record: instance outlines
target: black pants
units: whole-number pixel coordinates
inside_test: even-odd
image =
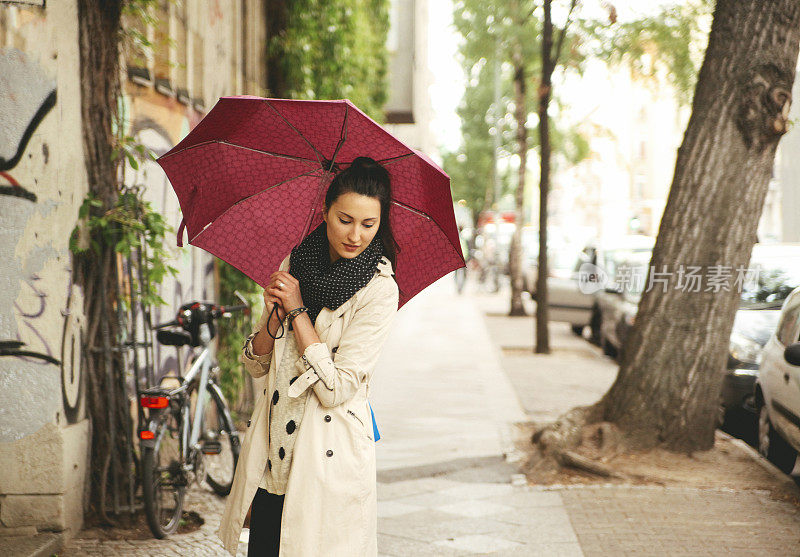
[[[258,488],[252,503],[248,549],[247,557],[277,557],[279,553],[282,509],[283,509],[284,495],[278,495],[272,494],[262,488]]]

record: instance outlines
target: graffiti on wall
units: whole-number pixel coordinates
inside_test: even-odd
[[[34,431],[52,416],[53,397],[61,398],[65,417],[70,424],[78,420],[81,389],[82,308],[75,307],[78,296],[73,294],[69,258],[47,241],[21,246],[31,219],[51,212],[60,203],[50,200],[42,201],[37,194],[38,172],[25,164],[32,156],[31,149],[41,147],[41,161],[46,166],[49,161],[49,149],[46,141],[30,142],[57,102],[56,84],[36,62],[17,49],[0,49],[0,261],[0,282],[5,293],[0,298],[0,357],[15,362],[12,366],[3,366],[2,382],[7,391],[22,390],[30,398],[22,410],[36,415],[29,432],[7,424],[0,433],[0,439],[18,438]],[[66,291],[52,292],[52,286],[45,286],[45,271],[51,280],[54,262],[61,267],[59,275],[64,277]],[[53,322],[53,314],[64,320],[61,326]],[[54,368],[58,370],[60,382],[53,375]]]

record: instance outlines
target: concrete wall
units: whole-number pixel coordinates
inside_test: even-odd
[[[67,244],[87,189],[81,122],[77,0],[63,0],[38,6],[27,3],[0,3],[0,344],[0,416],[0,535],[31,534],[41,530],[62,531],[70,537],[82,526],[91,430],[85,407],[85,386],[80,357],[84,325],[82,292],[71,284],[71,256]],[[163,50],[159,42],[142,65],[154,77],[169,66],[168,80],[130,79],[126,67],[122,67],[123,95],[127,131],[159,155],[165,152],[195,126],[221,95],[264,94],[263,55],[263,0],[186,0],[183,4],[169,3],[169,14],[157,25],[145,30],[151,38],[181,35],[181,44]],[[213,262],[206,253],[191,247],[174,250],[178,279],[164,281],[161,293],[168,305],[154,312],[156,321],[168,321],[180,304],[193,299],[214,300]],[[180,219],[177,200],[160,167],[151,161],[125,177],[128,184],[145,184],[146,196],[177,230]],[[158,355],[166,367],[173,365],[174,349]],[[178,56],[186,56],[181,68],[164,63],[180,61]],[[11,349],[25,350],[28,355],[8,354]],[[172,80],[173,90],[163,87]]]
[[[80,354],[81,336],[84,324],[82,293],[71,284],[71,259],[67,243],[86,189],[81,130],[76,1],[49,2],[47,8],[9,4],[0,4],[0,341],[7,350],[17,345],[30,356],[0,355],[0,535],[48,530],[76,530],[80,527],[88,452],[89,424],[86,418]]]

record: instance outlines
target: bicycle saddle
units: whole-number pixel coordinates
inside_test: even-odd
[[[175,346],[191,345],[192,339],[191,333],[181,330],[158,330],[156,334],[157,341],[162,345]]]

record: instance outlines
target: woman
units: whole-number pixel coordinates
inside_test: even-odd
[[[377,554],[376,475],[372,420],[367,400],[372,373],[398,307],[399,293],[393,274],[396,247],[389,219],[391,192],[388,172],[371,158],[359,157],[345,170],[336,175],[327,191],[322,223],[285,258],[264,291],[265,312],[256,331],[246,340],[241,359],[251,376],[263,379],[242,447],[231,493],[228,497],[219,532],[226,548],[235,555],[244,518],[252,503],[248,556],[364,556]]]

